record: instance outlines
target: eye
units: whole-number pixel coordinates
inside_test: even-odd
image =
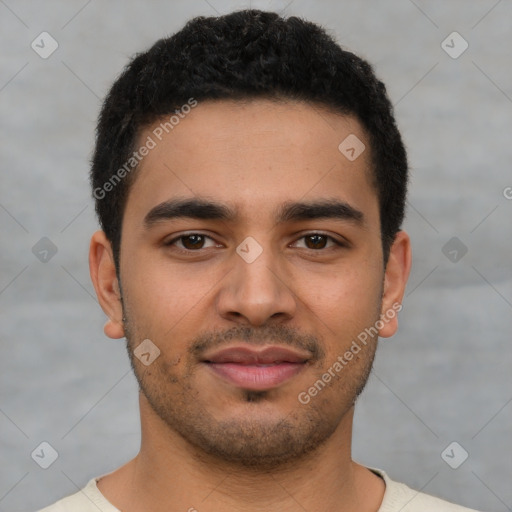
[[[172,239],[164,244],[166,246],[175,247],[177,251],[186,252],[195,252],[212,247],[220,247],[221,245],[217,243],[209,236],[199,233],[182,234]],[[293,243],[292,246],[317,251],[339,247],[346,247],[346,244],[329,235],[315,232],[306,234]],[[300,241],[303,241],[303,246],[297,245]]]
[[[209,247],[214,247],[218,245],[212,238],[206,235],[198,233],[191,233],[187,234],[183,234],[165,243],[166,246],[174,246],[180,250],[185,251],[195,251]],[[211,245],[205,246],[205,244],[207,240],[211,241]]]
[[[305,248],[315,250],[320,250],[337,246],[345,246],[347,245],[328,235],[321,233],[310,233],[305,235],[298,240],[304,240]],[[327,243],[331,242],[330,247]]]

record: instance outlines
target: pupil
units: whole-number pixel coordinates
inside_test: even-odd
[[[314,246],[309,248],[319,248],[317,244],[320,244],[321,248],[325,246],[325,237],[322,235],[312,235],[307,238],[311,241],[312,241],[312,244],[308,244],[308,245],[312,245]]]
[[[183,240],[185,240],[185,244],[184,245],[188,248],[196,248],[200,246],[202,241],[202,235],[189,235]]]

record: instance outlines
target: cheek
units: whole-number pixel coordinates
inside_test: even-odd
[[[153,377],[160,375],[180,375],[187,371],[187,350],[191,339],[201,325],[200,321],[204,318],[204,307],[209,304],[209,292],[212,286],[218,279],[213,280],[212,273],[191,272],[161,261],[137,261],[133,259],[125,269],[123,291],[126,313],[130,326],[131,344],[133,349],[145,339],[149,339],[160,349],[160,354],[155,363],[159,370]],[[149,369],[141,367],[141,372]]]
[[[380,309],[381,277],[378,272],[371,272],[369,266],[361,262],[357,269],[351,268],[314,276],[314,287],[310,281],[302,284],[296,293],[310,309],[329,327],[335,332],[350,330],[362,326],[378,317]]]
[[[171,264],[163,258],[144,259],[140,258],[138,262],[134,259],[127,265],[125,275],[123,279],[123,290],[130,303],[132,311],[140,318],[146,318],[156,325],[160,324],[167,329],[171,328],[179,319],[188,314],[204,299],[211,287],[212,275],[200,270],[196,271],[179,266]]]

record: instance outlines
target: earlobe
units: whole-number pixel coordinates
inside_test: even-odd
[[[398,327],[398,312],[402,309],[401,305],[410,271],[412,258],[410,239],[405,231],[399,231],[396,236],[391,248],[385,272],[381,314],[381,322],[382,328],[379,329],[379,337],[390,337],[394,335]]]
[[[123,338],[124,336],[123,315],[120,290],[113,256],[111,244],[103,231],[98,231],[93,234],[91,239],[89,255],[89,266],[91,278],[101,307],[109,319],[104,326],[104,331],[107,336],[114,339]]]

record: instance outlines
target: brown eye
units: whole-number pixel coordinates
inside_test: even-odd
[[[331,249],[347,247],[347,245],[331,236],[323,233],[314,233],[314,232],[303,236],[294,242],[293,246],[305,249],[309,249],[315,251],[327,250]]]
[[[188,234],[183,234],[165,243],[164,245],[172,248],[179,252],[198,252],[202,249],[207,249],[216,246],[215,241],[209,236],[199,233],[190,233]]]
[[[306,245],[309,249],[322,249],[326,247],[328,237],[324,235],[318,234],[312,234],[314,235],[309,235],[305,237]]]
[[[196,234],[192,234],[190,235],[186,235],[179,238],[184,248],[189,250],[200,249],[203,247],[205,239],[204,235]]]

